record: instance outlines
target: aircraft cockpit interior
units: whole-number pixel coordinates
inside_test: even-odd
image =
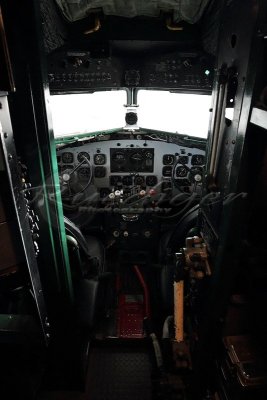
[[[261,0],[156,0],[151,1],[71,0],[32,0],[21,2],[0,0],[0,72],[0,185],[0,335],[1,367],[0,394],[4,400],[250,400],[265,400],[267,395],[267,319],[264,310],[267,303],[266,245],[267,189],[267,78],[267,3]]]

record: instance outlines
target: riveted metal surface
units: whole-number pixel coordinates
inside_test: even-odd
[[[236,1],[226,2],[221,30],[221,36],[218,55],[218,70],[223,66],[228,70],[234,68],[236,72],[237,84],[237,89],[232,102],[234,110],[232,120],[227,121],[225,117],[225,106],[221,111],[221,148],[218,153],[217,168],[213,177],[214,187],[217,193],[209,193],[217,199],[202,215],[203,225],[208,230],[203,234],[211,248],[213,257],[212,268],[213,272],[210,284],[210,291],[205,306],[205,320],[201,324],[199,338],[199,349],[198,368],[200,386],[204,386],[208,376],[213,373],[207,366],[212,366],[217,343],[219,339],[231,293],[237,280],[242,277],[244,265],[242,263],[248,231],[248,209],[252,193],[252,182],[249,182],[249,176],[248,171],[254,171],[254,180],[256,180],[257,172],[255,161],[257,157],[262,158],[262,152],[260,142],[256,143],[257,138],[251,132],[250,116],[255,98],[255,86],[257,75],[262,76],[261,68],[264,39],[259,37],[258,33],[262,23],[262,19],[266,17],[266,2],[258,1]],[[216,112],[216,100],[218,96],[218,80],[221,74],[218,74],[214,94],[214,107]],[[213,135],[211,133],[209,146],[208,163],[210,162]],[[252,139],[258,156],[248,149]],[[215,229],[215,233],[204,223],[210,221]]]
[[[147,353],[142,351],[137,351],[130,347],[121,346],[109,348],[93,348],[89,360],[89,372],[87,384],[87,400],[93,400],[151,400],[151,385],[149,357]]]
[[[16,92],[9,94],[8,98],[12,123],[13,133],[12,137],[15,142],[19,155],[28,168],[27,173],[32,186],[32,191],[34,196],[33,207],[40,217],[39,227],[40,231],[39,245],[40,252],[38,260],[40,274],[46,298],[49,314],[56,320],[59,314],[65,312],[69,321],[69,313],[72,306],[73,296],[72,284],[64,224],[56,157],[51,118],[49,107],[49,95],[45,65],[45,57],[42,45],[42,36],[40,18],[39,2],[30,1],[25,8],[19,3],[3,4],[3,17],[5,22],[13,69],[16,86]]]
[[[35,301],[44,335],[45,342],[48,343],[50,335],[48,325],[47,323],[48,319],[39,273],[33,241],[27,216],[26,200],[25,200],[22,189],[18,169],[18,162],[13,137],[11,123],[6,96],[1,98],[2,108],[0,111],[1,129],[1,144],[5,160],[7,173],[9,181],[18,224],[27,264]],[[4,132],[9,134],[4,136]]]

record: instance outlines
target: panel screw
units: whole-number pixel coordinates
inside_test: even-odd
[[[12,156],[10,153],[8,156],[8,160],[11,161],[13,157]]]
[[[7,138],[8,137],[8,133],[6,131],[4,134],[4,138]],[[0,108],[1,108],[1,107],[0,106]]]
[[[232,144],[235,144],[237,142],[234,140],[232,140]]]

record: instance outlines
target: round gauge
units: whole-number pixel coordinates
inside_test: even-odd
[[[94,157],[94,161],[95,165],[101,165],[105,164],[106,160],[106,158],[105,154],[95,154]]]
[[[179,177],[186,177],[188,172],[188,169],[184,166],[179,166],[178,168],[177,166],[176,172],[176,176]]]
[[[142,161],[143,157],[141,153],[137,152],[135,153],[133,153],[130,158],[131,160],[132,161],[136,163],[140,163],[138,162]]]
[[[149,186],[155,186],[157,183],[157,177],[152,175],[151,176],[147,176],[146,179],[146,185]]]
[[[115,152],[112,157],[112,159],[115,163],[119,164],[123,164],[126,160],[125,158],[125,154],[122,152]]]
[[[88,153],[86,152],[80,152],[77,157],[77,159],[80,163],[85,162],[87,161],[83,158],[87,158],[85,159],[90,160],[90,157]]]
[[[188,162],[188,156],[181,155],[180,157],[179,155],[179,161],[178,159],[179,163],[183,164],[187,164]]]
[[[140,185],[144,185],[145,181],[143,176],[136,176],[134,180],[134,184],[137,185],[142,186]]]
[[[145,154],[145,158],[148,159],[153,159],[153,153],[152,153],[149,151],[148,150]]]
[[[196,154],[192,156],[191,163],[193,165],[203,165],[204,163],[204,155],[198,154]]]
[[[174,155],[169,154],[165,154],[163,157],[163,165],[172,165],[174,163],[175,157]]]
[[[73,163],[73,162],[74,156],[73,158],[73,153],[69,152],[64,152],[62,155],[62,162],[65,163]]]
[[[98,166],[94,168],[94,174],[95,178],[104,178],[106,175],[106,168],[101,166]]]
[[[85,167],[83,167],[78,169],[78,178],[82,180],[88,180],[90,176],[90,169]]]

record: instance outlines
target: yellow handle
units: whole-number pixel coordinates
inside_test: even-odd
[[[182,342],[184,339],[184,326],[183,328],[184,320],[184,281],[174,282],[174,313],[175,335],[175,340],[178,342]]]

